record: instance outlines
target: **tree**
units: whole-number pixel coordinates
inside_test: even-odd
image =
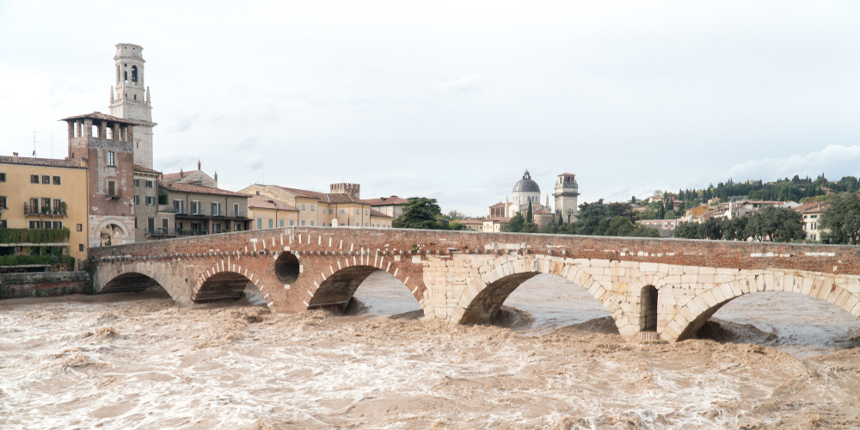
[[[860,243],[860,200],[854,193],[845,193],[837,196],[831,200],[831,205],[822,215],[820,222],[822,226],[829,231],[822,235],[822,242],[837,244],[856,244]]]
[[[422,229],[438,229],[440,226],[437,217],[441,216],[441,210],[436,199],[422,198],[409,198],[407,204],[403,205],[403,212],[396,220],[397,227],[403,228]]]
[[[522,232],[526,221],[520,212],[517,212],[514,217],[510,219],[504,231],[511,232]]]
[[[806,234],[802,227],[802,216],[800,213],[788,208],[767,207],[760,211],[752,213],[748,217],[747,224],[744,231],[745,237],[752,237],[755,241],[787,242],[795,240],[801,240],[805,238]]]
[[[446,215],[447,218],[451,220],[461,220],[466,218],[466,215],[459,212],[455,210],[448,212]]]
[[[531,223],[532,221],[533,223],[533,213],[531,200],[529,200],[527,213],[525,218],[527,222]]]

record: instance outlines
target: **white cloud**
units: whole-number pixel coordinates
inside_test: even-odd
[[[473,93],[471,92],[479,93],[483,92],[485,78],[480,75],[467,75],[455,80],[449,80],[445,85],[445,87],[451,90],[462,93]]]
[[[787,158],[768,158],[761,160],[754,160],[736,165],[729,170],[728,176],[737,182],[749,179],[760,179],[768,181],[797,175],[815,177],[823,172],[829,180],[837,180],[844,176],[860,176],[860,145],[845,146],[839,145],[829,145],[820,151],[809,153],[805,155],[793,155]]]

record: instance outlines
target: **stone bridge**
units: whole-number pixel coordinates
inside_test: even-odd
[[[344,308],[362,282],[374,271],[383,271],[400,280],[424,311],[424,323],[439,325],[489,322],[510,294],[526,280],[543,273],[568,279],[572,288],[584,288],[611,313],[621,335],[634,336],[641,332],[672,342],[690,337],[722,306],[738,296],[766,291],[789,291],[827,301],[860,317],[860,248],[853,246],[759,243],[663,239],[357,228],[289,228],[219,234],[89,249],[98,266],[93,281],[98,292],[142,290],[156,283],[165,289],[179,305],[240,298],[249,282],[257,286],[272,312],[299,312],[317,307]]]

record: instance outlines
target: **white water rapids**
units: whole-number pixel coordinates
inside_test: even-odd
[[[377,428],[392,429],[550,429],[860,428],[860,320],[828,303],[792,293],[759,293],[734,300],[717,313],[701,334],[715,340],[693,340],[670,344],[645,343],[620,337],[600,304],[579,287],[545,274],[530,280],[512,294],[501,326],[463,326],[452,329],[432,329],[413,319],[383,317],[420,309],[406,288],[381,271],[367,279],[355,295],[369,309],[357,315],[332,316],[319,311],[293,315],[270,314],[252,295],[241,301],[179,308],[159,289],[136,294],[0,300],[0,428],[5,429],[234,429]]]

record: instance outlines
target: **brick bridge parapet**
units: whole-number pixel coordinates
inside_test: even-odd
[[[294,227],[201,236],[89,249],[96,262],[95,289],[101,292],[142,289],[157,282],[181,305],[240,297],[249,281],[259,289],[273,312],[297,312],[320,307],[344,307],[364,279],[375,271],[383,271],[402,281],[424,311],[424,322],[436,325],[489,322],[505,300],[520,284],[542,272],[561,277],[586,290],[610,312],[623,336],[651,330],[669,342],[691,337],[714,312],[734,298],[759,291],[790,291],[825,300],[860,317],[860,248],[851,246],[758,243],[669,239],[633,238],[334,227]]]

